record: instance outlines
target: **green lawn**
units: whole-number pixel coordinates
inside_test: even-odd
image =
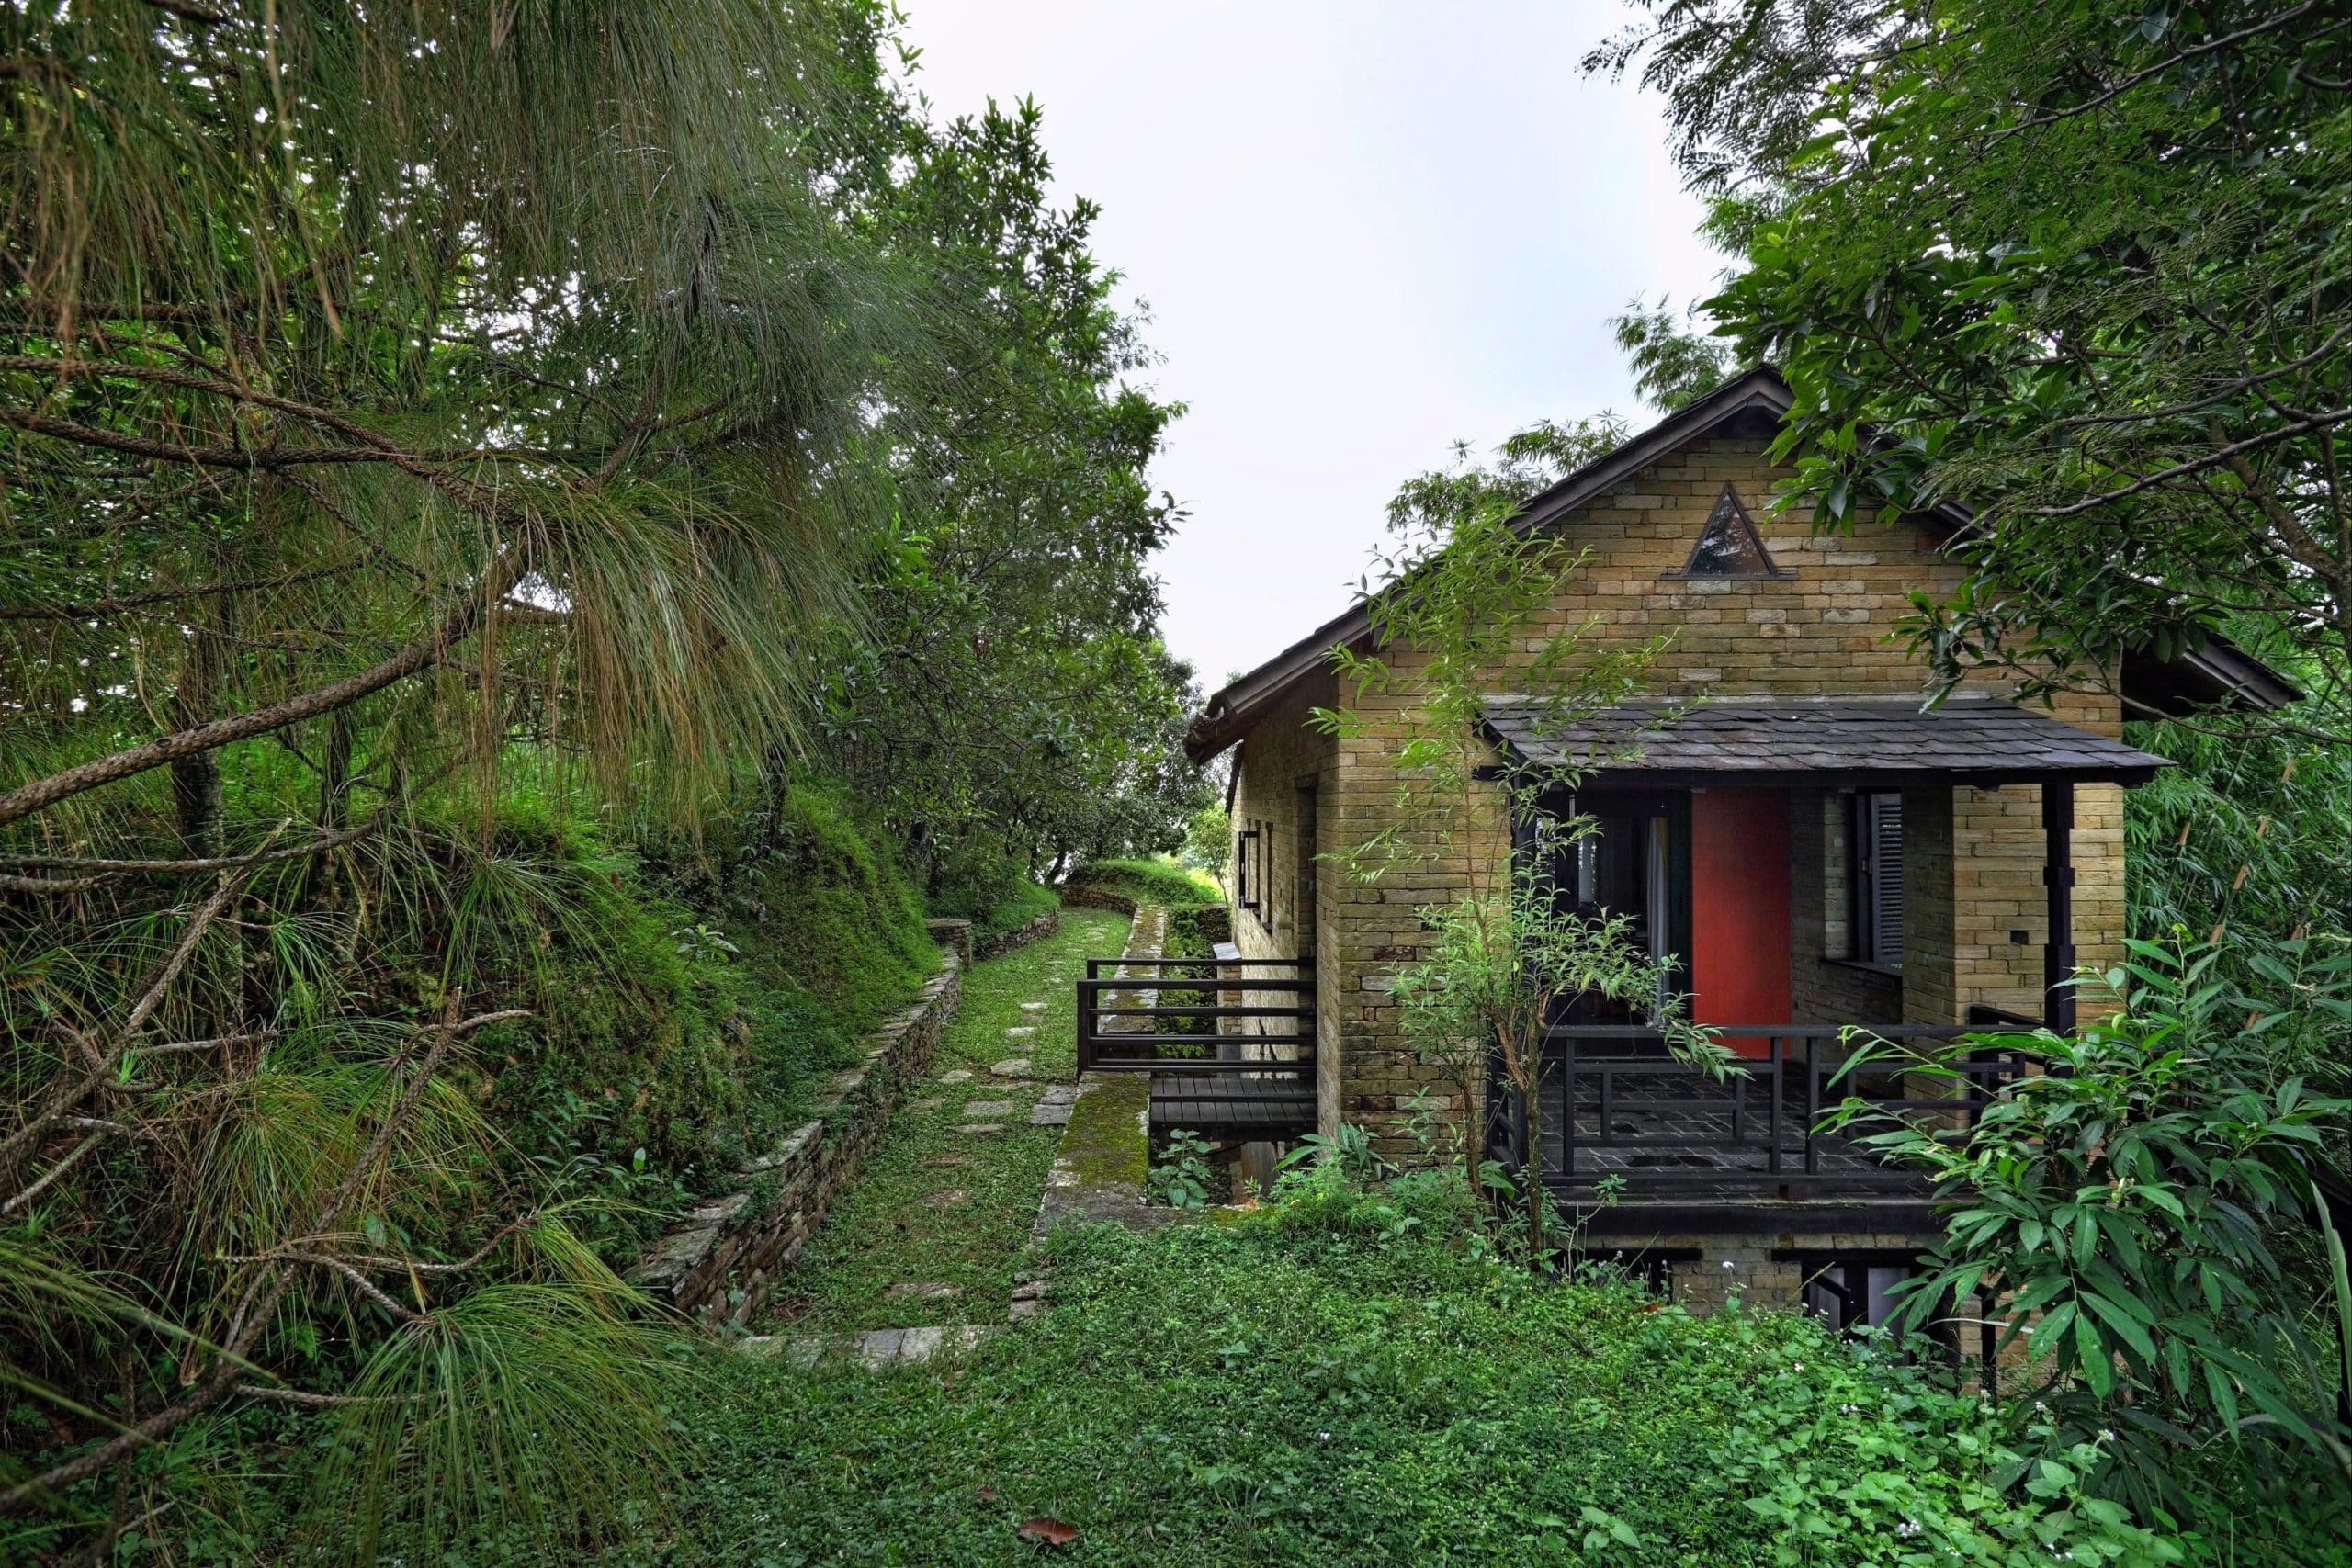
[[[914,1092],[779,1290],[770,1331],[855,1330],[930,1324],[1001,1322],[1009,1306],[1016,1256],[1026,1243],[1061,1129],[1029,1125],[1027,1114],[1047,1084],[1069,1082],[1075,1069],[1074,983],[1089,956],[1116,955],[1125,942],[1127,917],[1103,909],[1070,908],[1057,933],[967,972],[962,1003],[937,1052],[931,1081]],[[967,1110],[972,1103],[1010,1100],[1011,1111],[984,1117],[1003,1129],[987,1135],[956,1130],[981,1119]],[[992,1065],[1018,1056],[1029,1058],[1032,1077],[1010,1079],[990,1073]],[[957,1293],[944,1297],[890,1288],[944,1285]],[[956,1071],[972,1075],[962,1082],[944,1081]]]
[[[715,1374],[673,1413],[698,1452],[677,1519],[648,1531],[613,1560],[634,1568],[834,1563],[995,1563],[1055,1557],[1096,1564],[1613,1563],[1634,1564],[2149,1562],[2162,1560],[2131,1531],[2098,1526],[2053,1476],[2041,1501],[1996,1490],[1990,1419],[1973,1398],[1943,1393],[1792,1315],[1734,1313],[1697,1321],[1630,1288],[1559,1285],[1428,1242],[1322,1230],[1286,1234],[1263,1218],[1139,1235],[1104,1225],[1057,1233],[1054,1310],[959,1361],[875,1374],[837,1359],[799,1371],[784,1359],[709,1353]],[[1043,1515],[1069,1523],[1080,1538],[1057,1553],[1016,1539],[1022,1522]]]

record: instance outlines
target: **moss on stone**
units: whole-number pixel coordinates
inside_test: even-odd
[[[1099,1074],[1091,1087],[1077,1100],[1064,1134],[1061,1154],[1084,1188],[1100,1188],[1124,1184],[1140,1190],[1148,1172],[1149,1148],[1145,1124],[1149,1104],[1150,1080],[1146,1073]]]

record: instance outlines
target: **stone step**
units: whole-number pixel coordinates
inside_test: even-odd
[[[852,1358],[870,1371],[922,1364],[941,1356],[965,1354],[1004,1331],[1000,1325],[960,1325],[868,1331],[865,1333],[805,1336],[751,1336],[738,1342],[747,1354],[783,1357],[798,1368],[812,1368],[830,1355]]]

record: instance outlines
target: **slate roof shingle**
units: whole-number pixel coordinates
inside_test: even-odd
[[[1619,704],[1549,733],[1545,707],[1526,698],[1498,694],[1484,703],[1487,735],[1519,759],[1541,766],[1572,765],[1608,782],[1667,784],[1691,774],[1698,783],[1895,784],[1949,782],[1990,784],[2050,778],[2139,784],[2169,761],[1992,696],[1955,695],[1935,710],[1924,712],[1917,697],[1738,698],[1675,706],[1659,701]]]

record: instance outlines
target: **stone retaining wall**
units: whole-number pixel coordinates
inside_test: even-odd
[[[1056,932],[1060,926],[1061,915],[1058,907],[1046,910],[1025,923],[980,941],[972,953],[975,962],[996,958]]]
[[[1136,910],[1136,900],[1124,894],[1098,886],[1081,883],[1064,885],[1057,889],[1065,907],[1084,907],[1106,908],[1131,914]]]
[[[974,961],[973,942],[973,922],[968,919],[949,918],[934,918],[925,921],[928,932],[938,945],[954,953],[967,966]]]
[[[969,939],[967,922],[933,922],[933,935],[943,940],[944,964],[913,1004],[867,1036],[865,1062],[834,1075],[813,1119],[792,1131],[771,1150],[741,1168],[742,1190],[691,1211],[627,1276],[666,1303],[707,1324],[744,1323],[763,1308],[777,1272],[797,1255],[821,1221],[831,1200],[854,1175],[909,1087],[926,1076],[936,1043],[960,1000],[960,979]],[[960,942],[942,926],[966,924]]]

